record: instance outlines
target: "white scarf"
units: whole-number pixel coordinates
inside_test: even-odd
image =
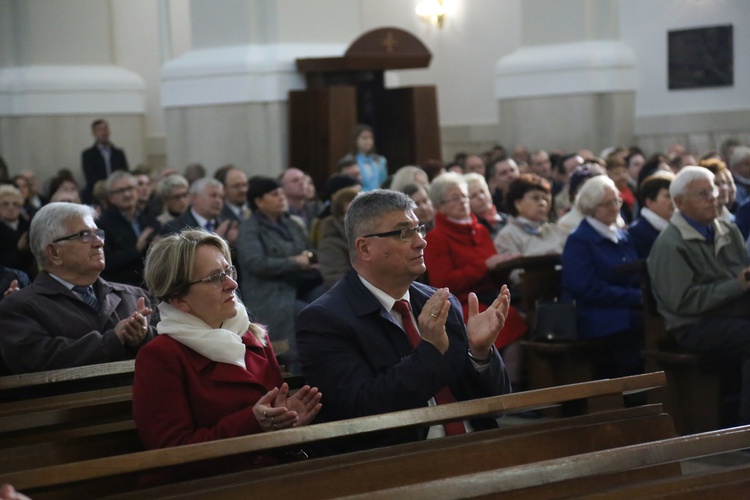
[[[608,226],[600,221],[591,216],[586,216],[585,218],[596,232],[600,234],[603,237],[611,241],[616,244],[618,243],[619,239],[618,227],[617,223]]]
[[[161,302],[158,307],[161,319],[156,328],[159,335],[165,334],[203,356],[213,361],[237,365],[247,369],[244,360],[246,348],[241,339],[251,325],[245,308],[241,303],[237,303],[237,314],[232,318],[224,321],[221,328],[213,329],[202,320],[191,314],[180,311],[166,302]]]
[[[641,211],[641,216],[651,224],[654,228],[660,232],[666,229],[669,225],[669,221],[664,219],[660,216],[645,206]]]

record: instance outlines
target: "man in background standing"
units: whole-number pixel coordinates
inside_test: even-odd
[[[82,193],[82,201],[87,204],[92,202],[93,187],[97,181],[107,179],[111,173],[117,170],[128,170],[128,165],[124,150],[115,147],[109,140],[110,132],[108,122],[103,119],[97,119],[91,125],[92,134],[95,139],[94,145],[82,152],[81,161],[82,170],[85,178],[86,184]]]

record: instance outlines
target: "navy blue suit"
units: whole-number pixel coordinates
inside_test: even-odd
[[[350,270],[332,289],[301,312],[296,321],[296,338],[306,383],[319,388],[323,394],[323,408],[316,421],[332,421],[422,407],[444,386],[448,385],[458,401],[509,393],[511,389],[502,359],[495,353],[488,370],[479,374],[468,357],[468,341],[460,304],[454,296],[450,297],[451,307],[446,324],[450,345],[444,356],[429,342],[421,342],[413,349],[405,332],[362,283],[354,270]],[[338,451],[362,449],[425,439],[427,428],[408,428],[377,433],[353,440],[349,439],[332,448]],[[436,289],[416,282],[410,286],[410,298],[413,314],[417,319],[425,303]],[[495,419],[487,417],[470,421],[475,430],[497,427]]]
[[[653,227],[649,221],[643,217],[639,217],[629,226],[627,231],[636,249],[636,252],[639,259],[647,259],[653,245],[660,233],[660,231]]]

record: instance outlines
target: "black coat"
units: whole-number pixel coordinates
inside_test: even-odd
[[[100,180],[105,180],[108,176],[107,174],[105,160],[95,143],[92,147],[83,151],[81,157],[81,164],[86,183],[82,193],[82,202],[91,204],[92,200],[93,185]],[[111,149],[110,162],[112,172],[119,170],[128,170],[128,163],[124,151],[110,144]]]
[[[140,253],[136,247],[138,238],[131,224],[116,207],[109,207],[101,216],[96,225],[105,231],[105,244],[104,248],[106,263],[105,269],[101,276],[110,281],[129,284],[142,287],[143,277],[144,261],[148,245]],[[161,232],[161,225],[155,218],[141,212],[137,217],[142,232],[149,227],[154,229],[150,241]]]

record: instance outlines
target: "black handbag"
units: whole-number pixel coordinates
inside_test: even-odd
[[[577,340],[577,318],[575,302],[557,302],[556,300],[551,302],[537,302],[536,307],[534,329],[532,333],[532,340],[536,341],[559,342],[568,342]]]

